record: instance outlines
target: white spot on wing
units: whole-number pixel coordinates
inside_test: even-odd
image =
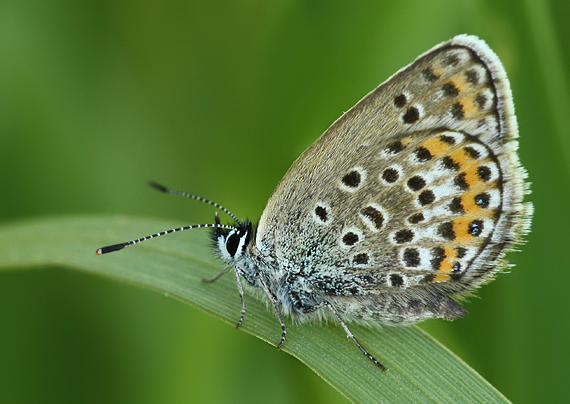
[[[318,201],[314,207],[311,212],[312,216],[316,223],[320,224],[321,225],[327,225],[332,222],[333,218],[331,214],[331,210],[330,206],[326,203],[322,201]],[[317,215],[316,210],[319,206],[325,209],[326,213],[326,221],[323,221],[319,215]]]
[[[342,248],[347,249],[349,249],[360,243],[364,240],[364,236],[363,232],[359,229],[355,227],[351,227],[344,230],[339,239],[339,244]],[[349,233],[353,233],[357,235],[359,240],[354,243],[355,244],[349,245],[345,244],[344,240],[342,239]]]
[[[379,175],[380,180],[385,184],[392,185],[398,183],[398,181],[402,179],[404,172],[402,166],[394,164],[390,166],[385,168]],[[391,169],[395,170],[398,174],[398,180],[392,183],[385,181],[383,177],[384,171]]]
[[[370,230],[374,232],[378,232],[380,229],[376,227],[376,224],[368,217],[360,213],[359,215],[361,219],[364,223]],[[368,203],[362,208],[364,209],[369,206],[375,209],[381,213],[383,218],[383,226],[385,225],[388,219],[388,217],[384,210],[380,205],[373,203]]]
[[[362,187],[366,180],[366,174],[367,174],[363,167],[358,166],[350,169],[344,174],[343,175],[339,181],[339,188],[342,190],[349,192],[354,192]],[[355,171],[360,174],[360,181],[358,185],[354,187],[347,186],[342,180],[343,176],[352,172]]]
[[[470,143],[463,146],[465,147],[469,147],[475,150],[479,153],[479,155],[478,159],[481,160],[485,159],[488,155],[488,149],[481,144],[477,143]]]

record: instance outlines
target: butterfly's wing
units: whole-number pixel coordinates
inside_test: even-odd
[[[454,318],[462,315],[463,309],[446,295],[467,292],[490,279],[501,267],[503,255],[528,228],[531,206],[523,203],[525,173],[517,157],[517,126],[509,83],[503,67],[497,57],[484,42],[473,36],[461,35],[432,49],[383,83],[342,116],[310,147],[295,161],[271,196],[260,220],[255,243],[260,253],[278,263],[282,270],[300,275],[329,301],[335,301],[340,311],[367,319],[350,308],[354,299],[368,303],[374,312],[393,310],[388,305],[407,306],[401,320],[389,321],[392,314],[367,316],[385,322],[416,321],[430,317]],[[435,305],[433,309],[419,308],[416,320],[409,316],[413,306]]]

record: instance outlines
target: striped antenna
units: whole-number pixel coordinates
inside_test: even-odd
[[[231,229],[235,229],[236,227],[229,225],[223,225],[218,223],[216,224],[202,224],[196,225],[186,226],[165,231],[153,234],[139,239],[117,244],[99,248],[96,252],[97,255],[105,254],[111,252],[120,250],[125,248],[153,238],[176,232],[192,229],[201,228],[212,228]]]
[[[198,201],[212,205],[228,214],[239,226],[241,223],[237,217],[227,209],[219,204],[207,199],[203,198],[199,196],[183,192],[168,188],[157,183],[153,181],[149,181],[149,185],[158,190],[162,192],[181,196],[187,198],[194,199]]]

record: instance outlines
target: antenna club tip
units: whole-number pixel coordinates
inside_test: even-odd
[[[104,247],[100,248],[96,251],[96,255],[100,255],[120,250],[130,245],[129,243],[120,243],[122,244],[117,244]]]
[[[148,181],[148,184],[152,187],[162,192],[168,192],[168,189],[165,187],[153,181]]]

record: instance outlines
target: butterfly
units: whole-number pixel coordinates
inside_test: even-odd
[[[339,322],[348,336],[372,362],[381,368],[386,369],[354,336],[347,324],[355,322],[370,325],[408,325],[432,318],[457,319],[467,313],[457,300],[491,280],[506,264],[503,257],[529,231],[532,205],[522,199],[529,190],[517,153],[518,130],[510,86],[502,63],[485,42],[474,36],[460,35],[436,46],[399,71],[367,95],[339,119],[293,163],[270,197],[257,225],[239,219],[223,206],[206,199],[151,183],[158,190],[191,198],[213,205],[230,216],[234,223],[222,224],[216,212],[215,223],[181,227],[97,250],[97,255],[115,251],[161,235],[194,228],[212,227],[212,239],[227,268],[211,280],[233,269],[241,302],[241,315],[238,326],[244,321],[246,310],[242,282],[261,290],[271,304],[281,325],[282,334],[278,348],[286,341],[286,329],[282,315],[305,321],[331,319]]]

